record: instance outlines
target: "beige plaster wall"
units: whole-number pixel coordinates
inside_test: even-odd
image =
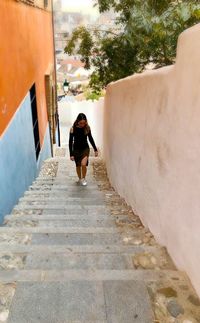
[[[111,183],[133,208],[141,218],[144,224],[150,228],[160,242],[167,247],[169,252],[180,269],[185,270],[191,279],[193,284],[200,296],[200,162],[200,24],[184,32],[179,38],[176,65],[132,76],[109,85],[107,91],[105,103],[105,158]]]

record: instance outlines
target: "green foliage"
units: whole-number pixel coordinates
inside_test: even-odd
[[[92,100],[93,101],[101,99],[99,98],[102,97],[102,94],[98,92],[96,92],[90,91],[92,92],[87,92],[86,96],[86,100]]]
[[[94,71],[91,77],[90,85],[94,93],[98,93],[109,83],[125,77],[134,73],[143,71],[148,63],[152,63],[157,67],[168,65],[174,62],[176,55],[177,40],[180,33],[184,30],[200,21],[200,7],[199,0],[184,1],[178,0],[148,0],[144,1],[140,0],[96,0],[96,6],[97,4],[101,13],[112,8],[117,13],[116,17],[116,28],[109,30],[99,30],[91,31],[81,26],[75,30],[65,49],[66,53],[71,54],[75,53],[79,55],[87,68],[94,67]]]
[[[93,89],[89,86],[85,86],[84,88],[83,86],[83,91],[85,99],[88,100],[93,100],[91,101],[99,100],[99,98],[104,96],[104,94],[105,94],[103,90],[95,90]]]
[[[155,14],[155,8],[145,3],[141,12],[141,6],[135,5],[132,9],[130,18],[126,25],[126,36],[132,48],[137,45],[141,48],[138,53],[138,60],[140,61],[144,69],[146,63],[150,62],[154,63],[157,67],[168,65],[173,63],[175,59],[178,36],[184,30],[198,22],[200,18],[200,5],[196,4],[192,1],[188,1],[186,2],[173,2],[166,8],[161,11],[162,7],[156,9],[159,14]]]
[[[92,55],[92,49],[94,45],[93,38],[90,33],[86,28],[81,26],[74,30],[74,31],[70,40],[69,40],[65,49],[65,52],[71,55],[75,53],[82,56],[82,60],[85,64],[85,68],[90,68],[90,59]]]

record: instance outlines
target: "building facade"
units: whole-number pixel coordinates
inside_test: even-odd
[[[52,146],[56,139],[56,100],[54,60],[54,54],[52,18],[52,7],[51,0],[1,0],[0,5],[0,123],[0,222],[2,222],[4,216],[9,213],[27,188],[37,176],[43,160],[44,160],[52,155]]]

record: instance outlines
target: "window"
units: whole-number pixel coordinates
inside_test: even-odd
[[[44,0],[44,8],[47,8],[49,4],[49,0]]]
[[[47,10],[51,10],[51,0],[16,0],[17,2],[21,2],[25,4],[33,6],[33,7]],[[1,1],[3,0],[0,0]]]
[[[36,93],[35,84],[31,87],[30,92],[31,105],[32,115],[33,130],[35,146],[36,159],[38,160],[38,158],[40,151],[40,146],[39,131],[38,116],[37,112],[37,108]]]

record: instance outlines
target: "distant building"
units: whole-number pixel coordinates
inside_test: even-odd
[[[79,26],[84,24],[85,20],[85,16],[80,13],[74,12],[76,13],[70,12],[58,11],[54,11],[54,15],[55,35],[55,46],[57,50],[64,50],[65,46],[66,46],[67,40],[71,35],[74,29]]]
[[[86,24],[87,29],[88,29],[92,31],[98,30],[101,31],[111,31],[115,33],[118,33],[122,31],[121,27],[116,25],[116,13],[115,15],[114,11],[110,10],[110,11],[100,14],[96,21],[91,23]]]
[[[54,11],[57,12],[58,11],[62,11],[62,0],[53,0]]]
[[[51,0],[0,0],[0,37],[1,41],[0,46],[0,220],[1,222],[5,214],[10,212],[19,198],[35,178],[41,166],[42,161],[51,156],[52,152],[52,146],[56,139],[56,115],[55,88],[54,57]]]

